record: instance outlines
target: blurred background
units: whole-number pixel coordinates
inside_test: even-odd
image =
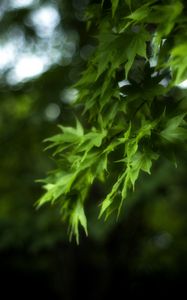
[[[44,178],[47,172],[56,166],[49,152],[43,152],[45,146],[41,141],[57,132],[57,124],[74,122],[75,113],[69,104],[77,98],[78,91],[71,87],[78,79],[95,46],[95,41],[91,34],[87,32],[83,13],[90,0],[58,0],[54,1],[28,0],[0,0],[0,255],[1,293],[5,292],[7,297],[12,292],[20,297],[31,296],[45,297],[49,296],[53,299],[76,299],[80,296],[90,299],[99,299],[108,298],[113,293],[117,296],[121,291],[123,299],[129,295],[145,295],[151,287],[153,293],[167,294],[175,289],[179,292],[185,289],[187,273],[187,183],[187,158],[185,152],[181,152],[176,169],[168,160],[161,160],[155,165],[151,176],[142,175],[137,185],[135,193],[127,198],[119,223],[112,219],[105,223],[97,220],[98,208],[96,204],[102,199],[102,186],[95,185],[92,191],[86,208],[88,219],[89,237],[81,236],[81,241],[78,247],[74,241],[69,243],[67,235],[67,228],[61,221],[58,207],[46,206],[36,211],[34,204],[43,192],[40,183],[36,183],[36,179]],[[92,1],[93,4],[100,1]]]

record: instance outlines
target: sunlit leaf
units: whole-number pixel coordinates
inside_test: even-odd
[[[83,205],[81,202],[82,201],[77,201],[77,202],[74,206],[71,212],[69,227],[70,233],[70,240],[72,237],[72,235],[75,235],[76,237],[77,244],[79,244],[79,222],[83,228],[87,236],[87,221],[84,210]]]

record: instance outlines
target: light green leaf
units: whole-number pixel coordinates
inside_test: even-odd
[[[152,165],[152,160],[154,160],[158,159],[158,154],[157,154],[153,152],[143,152],[145,153],[138,152],[133,158],[132,165],[132,169],[137,170],[142,170],[147,173],[150,174],[150,170]]]
[[[87,221],[84,210],[82,202],[79,199],[74,206],[71,212],[70,219],[70,229],[69,227],[70,235],[70,241],[72,237],[72,235],[75,235],[76,237],[77,244],[79,244],[79,222],[83,228],[87,236],[88,232],[87,231]]]
[[[108,158],[106,153],[102,155],[101,156],[100,160],[99,160],[97,165],[96,168],[95,176],[97,176],[99,180],[104,181],[105,177],[104,179],[104,174],[107,170]]]
[[[131,129],[131,123],[130,121],[129,126],[126,132],[125,132],[123,137],[118,139],[121,143],[126,143],[124,142],[128,141],[129,137],[130,137]]]
[[[62,134],[58,134],[49,138],[45,139],[45,142],[50,142],[53,144],[49,146],[48,145],[47,149],[54,146],[65,143],[76,143],[81,140],[81,139],[84,134],[83,128],[81,124],[77,119],[76,122],[76,128],[71,127],[67,127],[59,125],[58,127],[62,130]]]
[[[56,173],[55,177],[51,176],[52,177],[47,178],[46,183],[43,188],[47,191],[46,192],[38,201],[38,206],[40,206],[47,202],[51,201],[53,204],[55,200],[57,200],[61,195],[65,195],[70,189],[72,184],[76,177],[76,173],[68,173],[66,174],[62,172],[58,172],[60,173]]]
[[[155,160],[157,160],[159,156],[158,154],[154,153],[148,154],[150,153],[145,153],[142,158],[141,166],[141,170],[142,170],[147,173],[150,174],[152,173],[150,171],[152,166],[152,161]]]
[[[135,21],[139,22],[146,18],[149,15],[150,11],[150,7],[149,9],[150,4],[154,2],[155,1],[150,1],[152,2],[149,2],[142,6],[136,9],[136,10],[126,17],[127,18],[132,20]]]
[[[171,52],[171,58],[169,62],[168,61],[168,66],[171,66],[174,76],[174,83],[175,85],[186,79],[187,75],[187,55],[186,57],[187,49],[187,43],[185,42],[186,43],[182,43],[174,47]]]
[[[94,131],[94,130],[90,132],[84,135],[84,136],[77,148],[77,152],[78,151],[80,152],[85,151],[85,153],[87,153],[94,147],[100,147],[102,143],[103,140],[107,134],[107,132],[106,130],[100,131]]]
[[[107,215],[107,211],[116,196],[116,194],[119,190],[120,184],[121,186],[122,181],[125,176],[125,173],[123,173],[117,180],[113,186],[111,191],[103,201],[101,205],[100,213],[99,216],[100,219],[102,215],[106,212],[106,217]]]

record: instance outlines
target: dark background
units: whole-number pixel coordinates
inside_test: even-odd
[[[187,273],[187,183],[187,162],[186,153],[181,151],[178,160],[178,169],[165,159],[161,160],[154,166],[151,176],[142,175],[136,187],[136,191],[127,199],[121,216],[118,222],[113,218],[106,222],[97,219],[99,210],[97,204],[102,197],[102,187],[98,183],[91,191],[87,207],[89,238],[82,235],[79,247],[74,240],[69,244],[66,225],[62,223],[58,207],[49,205],[37,210],[34,205],[42,193],[41,185],[35,179],[44,178],[46,173],[56,165],[48,153],[43,151],[45,146],[42,141],[58,131],[56,125],[60,123],[73,123],[79,107],[72,110],[70,103],[77,92],[70,87],[78,78],[95,46],[95,41],[91,32],[87,33],[83,12],[89,1],[85,0],[72,1],[0,0],[0,6],[0,207],[0,253],[1,293],[10,296],[12,291],[16,297],[51,297],[51,299],[76,299],[81,296],[90,299],[103,299],[113,295],[128,299],[127,295],[150,296],[159,295],[166,296],[176,290],[179,295],[185,289]]]

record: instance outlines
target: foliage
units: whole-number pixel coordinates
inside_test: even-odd
[[[184,1],[131,1],[111,1],[111,8],[106,1],[90,6],[86,14],[89,30],[95,35],[97,42],[96,48],[80,78],[75,86],[79,92],[79,97],[74,106],[82,108],[82,115],[77,118],[75,127],[59,126],[61,133],[46,139],[51,144],[46,148],[54,148],[54,156],[57,163],[57,169],[50,173],[44,181],[45,194],[38,200],[38,207],[47,202],[58,202],[61,207],[62,218],[69,223],[70,238],[74,234],[79,243],[79,222],[87,233],[87,222],[85,214],[85,202],[88,197],[91,186],[97,181],[101,181],[105,187],[106,195],[101,204],[99,217],[104,215],[107,219],[113,211],[117,211],[118,216],[129,191],[134,190],[136,182],[142,172],[150,174],[152,163],[162,155],[173,159],[177,154],[177,146],[184,144],[187,136],[185,99],[175,97],[176,85],[187,78],[186,43],[186,24],[185,13],[186,9]],[[111,190],[107,187],[111,185]]]

